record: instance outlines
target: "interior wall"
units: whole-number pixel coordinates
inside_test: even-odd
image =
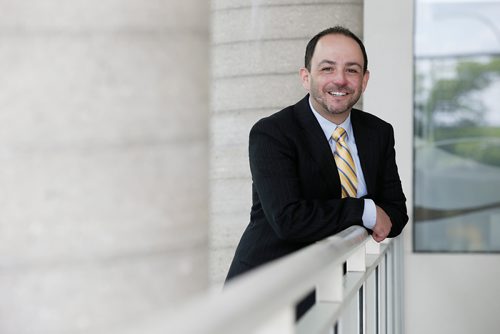
[[[500,290],[495,288],[500,274],[500,255],[490,254],[417,254],[412,252],[412,220],[404,230],[405,252],[405,275],[404,286],[405,324],[406,334],[434,333],[439,334],[494,333],[498,331],[498,310],[500,306]],[[378,115],[392,123],[395,127],[397,159],[398,165],[411,215],[413,191],[412,185],[413,157],[413,131],[412,127],[413,111],[412,77],[413,65],[413,1],[381,0],[376,2],[372,1],[365,1],[365,41],[370,61],[371,77],[364,99],[365,109]]]
[[[20,0],[2,0],[0,7],[0,334],[56,333],[107,333],[111,326],[126,325],[159,310],[171,310],[186,298],[207,289],[208,172],[208,126],[209,10],[206,0],[165,1],[63,0],[40,1]]]
[[[210,225],[210,263],[212,284],[218,287],[222,284],[243,231],[248,224],[251,205],[251,179],[248,158],[248,137],[250,129],[256,121],[300,100],[306,93],[302,86],[299,75],[299,68],[303,66],[303,60],[306,44],[316,33],[328,27],[338,24],[347,26],[357,34],[362,34],[363,0],[345,0],[328,2],[317,0],[307,2],[299,1],[267,0],[258,1],[244,0],[239,1],[217,0],[212,2],[212,67],[213,91],[212,95],[210,181],[211,186]]]

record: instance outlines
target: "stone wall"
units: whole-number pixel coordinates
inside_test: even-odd
[[[305,95],[298,73],[303,61],[306,44],[317,32],[335,25],[344,25],[362,37],[363,1],[358,0],[344,1],[326,1],[275,0],[245,1],[215,0],[212,5],[212,79],[213,85],[211,115],[211,166],[210,177],[212,198],[210,203],[211,281],[216,287],[223,281],[241,234],[248,223],[251,203],[251,180],[248,161],[248,134],[251,127],[257,120],[296,102]]]

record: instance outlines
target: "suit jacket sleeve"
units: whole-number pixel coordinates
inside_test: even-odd
[[[384,149],[382,159],[379,160],[381,165],[376,179],[377,187],[376,191],[373,197],[375,204],[379,206],[387,213],[391,220],[392,224],[392,228],[389,237],[394,237],[400,234],[408,220],[406,205],[406,199],[403,192],[399,175],[396,163],[396,155],[394,147],[394,132],[392,126],[387,123],[385,134],[385,141],[382,146]]]
[[[320,166],[311,162],[311,157],[298,139],[301,135],[288,128],[279,119],[267,118],[256,123],[250,133],[249,153],[254,193],[254,205],[252,209],[252,215],[265,215],[265,221],[270,224],[278,238],[289,241],[305,243],[314,242],[339,232],[352,225],[362,225],[362,216],[364,205],[364,200],[354,198],[340,199],[340,190],[327,186],[321,178]]]

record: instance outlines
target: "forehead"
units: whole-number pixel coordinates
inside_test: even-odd
[[[355,62],[361,65],[363,64],[363,55],[360,47],[354,39],[340,34],[330,34],[324,36],[319,39],[313,54],[312,61],[314,63],[318,63],[324,60],[339,62]]]

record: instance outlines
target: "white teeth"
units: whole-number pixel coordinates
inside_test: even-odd
[[[343,92],[330,92],[331,95],[336,96],[344,96],[348,94],[344,92]]]

